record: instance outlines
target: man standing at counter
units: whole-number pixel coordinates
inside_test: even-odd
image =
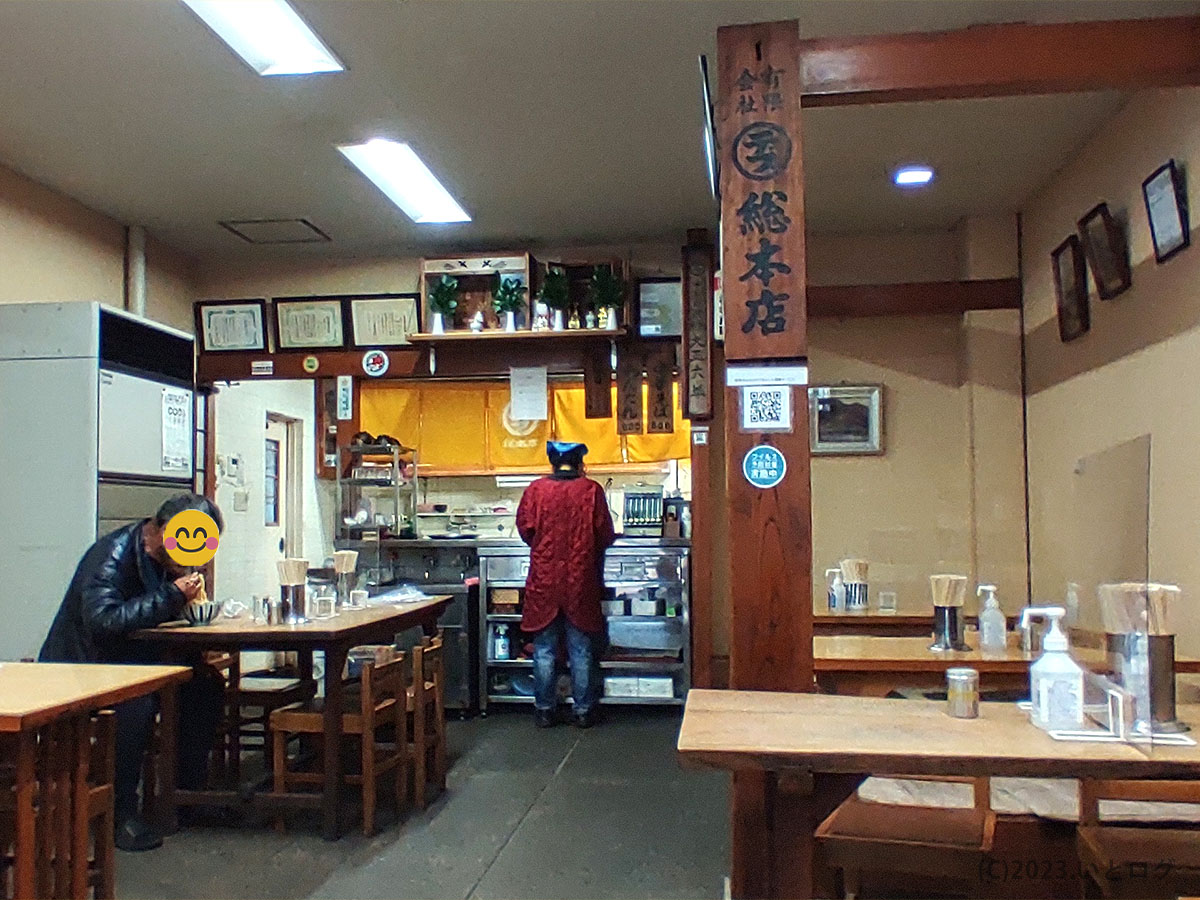
[[[525,490],[518,508],[516,523],[521,538],[531,548],[521,628],[533,637],[535,725],[548,728],[555,724],[557,674],[556,665],[560,644],[565,638],[571,673],[575,724],[585,729],[595,723],[595,705],[599,698],[599,654],[605,627],[601,606],[603,595],[603,555],[614,539],[613,523],[602,486],[583,476],[584,444],[552,441],[546,446],[553,473],[534,482]]]
[[[224,523],[218,507],[203,496],[184,493],[165,501],[154,516],[116,530],[100,539],[82,556],[38,658],[43,662],[158,663],[153,647],[131,640],[131,633],[181,617],[184,606],[203,591],[203,576],[172,561],[164,546],[164,528],[177,513],[195,509],[210,517],[220,530]],[[157,711],[157,697],[151,694],[116,706],[115,841],[119,849],[133,851],[155,849],[163,838],[138,816],[138,786]],[[222,709],[224,684],[212,667],[199,667],[180,689],[178,783],[185,788],[202,788],[207,778],[208,758]]]

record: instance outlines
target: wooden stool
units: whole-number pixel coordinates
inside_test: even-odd
[[[411,732],[413,736],[411,749],[414,771],[414,794],[417,807],[424,810],[427,802],[427,785],[430,780],[441,790],[445,790],[447,769],[444,699],[443,635],[440,629],[437,637],[424,639],[412,652],[412,685],[409,689],[407,708],[412,720]]]
[[[990,806],[990,781],[986,778],[896,776],[908,780],[973,784],[974,804],[972,808],[943,808],[868,802],[853,794],[819,826],[814,834],[828,865],[842,871],[846,897],[857,896],[862,872],[894,873],[919,876],[925,875],[945,881],[973,884],[977,881],[980,865],[992,846],[996,817]]]
[[[357,735],[360,741],[361,757],[361,775],[345,775],[344,782],[362,786],[363,830],[366,835],[374,834],[377,782],[379,777],[394,771],[396,808],[398,816],[407,799],[408,755],[407,721],[402,700],[408,694],[408,672],[402,652],[393,661],[380,665],[366,665],[363,670],[358,712],[342,714],[342,735]],[[323,784],[324,776],[320,771],[299,772],[289,770],[287,764],[287,742],[294,735],[323,733],[323,715],[320,700],[278,709],[270,714],[269,722],[273,744],[274,792],[286,793],[292,784]],[[384,730],[384,740],[380,740],[379,730]],[[276,824],[282,829],[282,818]]]
[[[1145,898],[1195,896],[1200,892],[1200,831],[1194,823],[1149,823],[1103,824],[1098,813],[1100,799],[1152,802],[1200,803],[1200,781],[1156,781],[1084,779],[1080,781],[1080,819],[1077,835],[1077,848],[1085,882],[1085,891],[1105,897],[1126,897]]]

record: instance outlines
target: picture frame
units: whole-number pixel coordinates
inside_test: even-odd
[[[683,290],[682,279],[678,277],[652,277],[638,279],[637,285],[639,334],[643,337],[680,337],[683,333]]]
[[[200,344],[200,351],[205,353],[228,352],[267,352],[267,312],[265,299],[198,301],[194,306],[195,331]]]
[[[808,390],[810,450],[813,455],[880,455],[884,454],[883,425],[883,387],[880,383],[859,385],[810,386]]]
[[[355,349],[411,346],[410,336],[421,331],[421,296],[419,292],[382,294],[346,295],[340,298],[345,307],[345,318],[350,324],[350,346]]]
[[[1090,267],[1100,300],[1109,300],[1118,296],[1131,286],[1132,280],[1127,241],[1124,231],[1112,215],[1105,202],[1100,202],[1076,222],[1087,262]]]
[[[1082,245],[1077,235],[1071,234],[1051,252],[1051,257],[1060,340],[1065,343],[1075,340],[1090,329],[1090,310],[1087,283],[1087,272]]]
[[[1173,159],[1169,159],[1142,182],[1142,192],[1154,248],[1156,263],[1161,264],[1190,245],[1190,230],[1186,188],[1183,174]]]
[[[345,347],[345,334],[344,307],[340,297],[281,297],[273,299],[275,346],[277,351],[339,350]]]

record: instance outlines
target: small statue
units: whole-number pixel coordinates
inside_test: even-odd
[[[533,331],[545,331],[550,329],[550,317],[548,305],[544,302],[538,301],[535,306],[535,315],[533,323]]]
[[[568,329],[574,330],[578,330],[581,324],[578,312],[576,309],[572,309],[567,324]]]
[[[590,309],[586,312],[584,321],[586,329],[595,329],[597,326],[597,322],[596,313]]]
[[[484,324],[484,315],[481,310],[476,312],[470,321],[469,326],[471,332],[476,333],[482,332]]]
[[[606,329],[608,325],[609,310],[605,307],[600,307],[596,315],[596,327],[602,329]]]

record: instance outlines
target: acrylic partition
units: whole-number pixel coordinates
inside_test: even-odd
[[[1081,458],[1054,488],[1055,495],[1032,498],[1034,514],[1043,520],[1035,524],[1049,545],[1035,562],[1034,606],[1064,608],[1064,624],[1071,637],[1071,655],[1084,671],[1083,688],[1084,722],[1078,738],[1125,740],[1149,754],[1151,747],[1147,586],[1149,577],[1151,436],[1144,435]]]

